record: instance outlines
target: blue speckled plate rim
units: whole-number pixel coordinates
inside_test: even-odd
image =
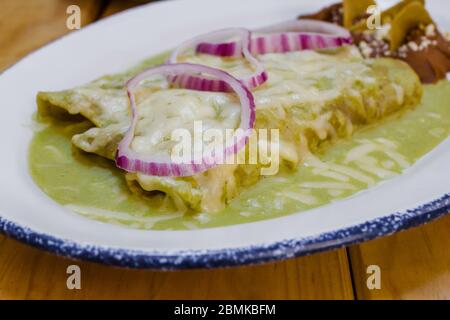
[[[228,248],[217,250],[184,250],[167,254],[160,252],[150,252],[83,244],[42,233],[0,217],[0,232],[19,241],[54,254],[75,259],[91,261],[114,266],[133,268],[143,268],[167,270],[205,268],[218,268],[261,263],[297,257],[339,248],[373,239],[411,228],[436,219],[450,212],[450,192],[437,199],[413,209],[395,213],[352,226],[320,234],[316,236],[290,239],[268,244],[237,248]],[[19,60],[0,72],[1,76],[25,59],[48,46],[82,30],[77,30],[64,35],[54,40],[48,42],[39,48],[30,52]],[[89,24],[82,29],[90,28],[114,17],[110,16]],[[157,2],[125,10],[130,12],[146,6],[162,4]]]
[[[398,212],[356,225],[320,234],[316,236],[283,240],[275,243],[236,248],[227,248],[215,250],[185,250],[167,253],[135,250],[83,244],[41,233],[0,217],[0,232],[17,240],[61,256],[90,261],[116,266],[132,268],[144,268],[168,270],[181,269],[208,268],[228,267],[241,265],[261,263],[301,256],[338,248],[384,236],[422,224],[441,217],[450,211],[450,192],[440,198],[404,212]]]

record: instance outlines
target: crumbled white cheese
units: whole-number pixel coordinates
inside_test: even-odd
[[[434,37],[436,35],[435,32],[435,28],[434,24],[430,24],[426,27],[425,32],[426,36],[429,37]]]
[[[423,50],[427,48],[431,43],[432,45],[432,40],[431,42],[428,38],[424,37],[422,37],[421,40],[419,47],[419,50]]]
[[[365,41],[361,41],[359,44],[359,47],[363,56],[366,58],[370,57],[373,52],[373,50]]]
[[[408,44],[408,47],[413,51],[419,51],[419,46],[417,45],[418,44],[412,41],[411,40]]]
[[[406,58],[407,54],[408,48],[406,45],[402,45],[398,50],[398,56],[402,58]]]

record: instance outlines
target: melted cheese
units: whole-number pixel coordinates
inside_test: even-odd
[[[323,141],[348,136],[359,126],[374,121],[418,100],[421,94],[420,83],[414,73],[406,64],[391,59],[363,60],[352,46],[331,52],[323,53],[309,51],[263,55],[259,57],[269,75],[269,81],[253,90],[257,113],[255,128],[280,129],[280,159],[293,168],[306,157],[319,169],[322,175],[339,178],[340,182],[324,186],[311,186],[336,190],[352,188],[344,179],[347,175],[368,184],[373,183],[373,179],[364,174],[370,164],[365,164],[361,171],[338,166],[325,169],[310,156]],[[136,92],[137,102],[138,122],[131,148],[139,153],[157,155],[168,154],[174,144],[169,137],[174,130],[184,128],[192,133],[194,121],[202,120],[203,128],[232,129],[239,125],[240,107],[234,94],[204,92],[182,89],[169,89],[167,83],[161,80],[156,83],[157,91],[148,87],[155,82],[147,82]],[[37,99],[42,112],[53,106],[64,108],[72,114],[80,113],[98,126],[73,137],[73,143],[84,150],[113,159],[117,145],[130,123],[129,107],[123,84],[128,78],[124,75],[102,78],[87,85],[59,93],[40,93]],[[135,190],[135,183],[144,190],[165,192],[179,209],[212,212],[220,209],[236,195],[240,186],[255,183],[258,179],[260,165],[220,165],[204,173],[184,178],[156,177],[140,174],[126,174],[129,185]],[[207,55],[187,55],[181,60],[195,63],[199,63],[223,69],[238,77],[251,73],[252,69],[244,59],[219,58]],[[395,150],[389,149],[390,157],[402,166],[407,164]],[[387,171],[378,170],[378,175],[386,175]]]
[[[171,134],[178,129],[187,129],[194,137],[194,121],[201,121],[203,130],[214,128],[217,129],[233,129],[238,127],[240,120],[240,105],[235,96],[229,94],[217,93],[211,93],[188,90],[176,89],[164,89],[146,96],[137,104],[139,121],[135,132],[135,136],[131,146],[134,151],[146,154],[162,154],[170,155],[170,151],[176,142],[171,139]]]

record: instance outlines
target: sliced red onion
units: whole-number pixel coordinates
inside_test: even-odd
[[[313,20],[303,19],[305,20],[293,20],[270,26],[255,30],[258,33],[268,33],[264,35],[255,36],[251,39],[250,46],[250,50],[251,54],[255,55],[271,53],[283,53],[295,51],[333,48],[352,43],[352,37],[348,30],[334,24]],[[225,42],[220,43],[214,42],[202,42],[197,45],[195,52],[225,57],[234,56],[238,53],[239,47],[236,42]]]
[[[167,63],[177,63],[179,55],[184,51],[191,48],[195,49],[199,44],[208,41],[215,41],[218,39],[229,39],[237,36],[241,39],[230,44],[225,45],[226,48],[217,48],[218,51],[229,57],[244,57],[250,64],[254,68],[255,72],[246,77],[240,78],[239,81],[248,88],[252,89],[257,87],[264,83],[268,79],[268,75],[263,66],[249,51],[251,36],[251,31],[241,28],[230,28],[216,31],[196,37],[184,43],[175,49]],[[181,75],[170,79],[171,82],[183,88],[206,91],[212,91],[227,92],[233,90],[226,83],[220,80],[208,78],[200,75],[196,76]]]
[[[127,82],[127,92],[130,102],[132,117],[132,122],[122,141],[119,144],[116,156],[116,165],[121,168],[129,172],[139,172],[144,174],[160,176],[190,176],[208,169],[222,163],[223,159],[241,150],[246,144],[248,140],[255,122],[255,105],[252,93],[237,79],[225,71],[202,65],[186,63],[180,63],[176,64],[167,64],[148,69],[135,76]],[[138,115],[135,97],[133,91],[136,86],[143,80],[151,76],[161,74],[168,77],[181,76],[188,74],[199,74],[211,76],[218,79],[224,83],[236,93],[241,103],[241,116],[240,125],[238,129],[242,129],[243,134],[239,135],[232,144],[224,146],[221,154],[219,152],[208,155],[202,155],[201,161],[195,161],[195,159],[190,163],[174,163],[169,155],[165,156],[158,156],[147,154],[143,154],[133,151],[130,146],[134,136],[138,120]]]

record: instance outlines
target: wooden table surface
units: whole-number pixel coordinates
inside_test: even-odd
[[[226,299],[450,299],[450,215],[441,219],[411,230],[344,249],[263,265],[204,271],[203,270],[168,272],[120,269],[87,262],[74,261],[41,251],[0,235],[0,299]],[[66,27],[66,8],[73,3],[81,7],[82,27],[101,18],[140,4],[143,1],[107,0],[100,1],[86,0],[0,0],[0,70],[5,69],[29,52],[70,31]],[[82,290],[68,290],[66,286],[66,267],[72,264],[80,265]],[[381,272],[381,289],[369,290],[366,284],[368,275],[366,270],[368,265],[379,265]]]

